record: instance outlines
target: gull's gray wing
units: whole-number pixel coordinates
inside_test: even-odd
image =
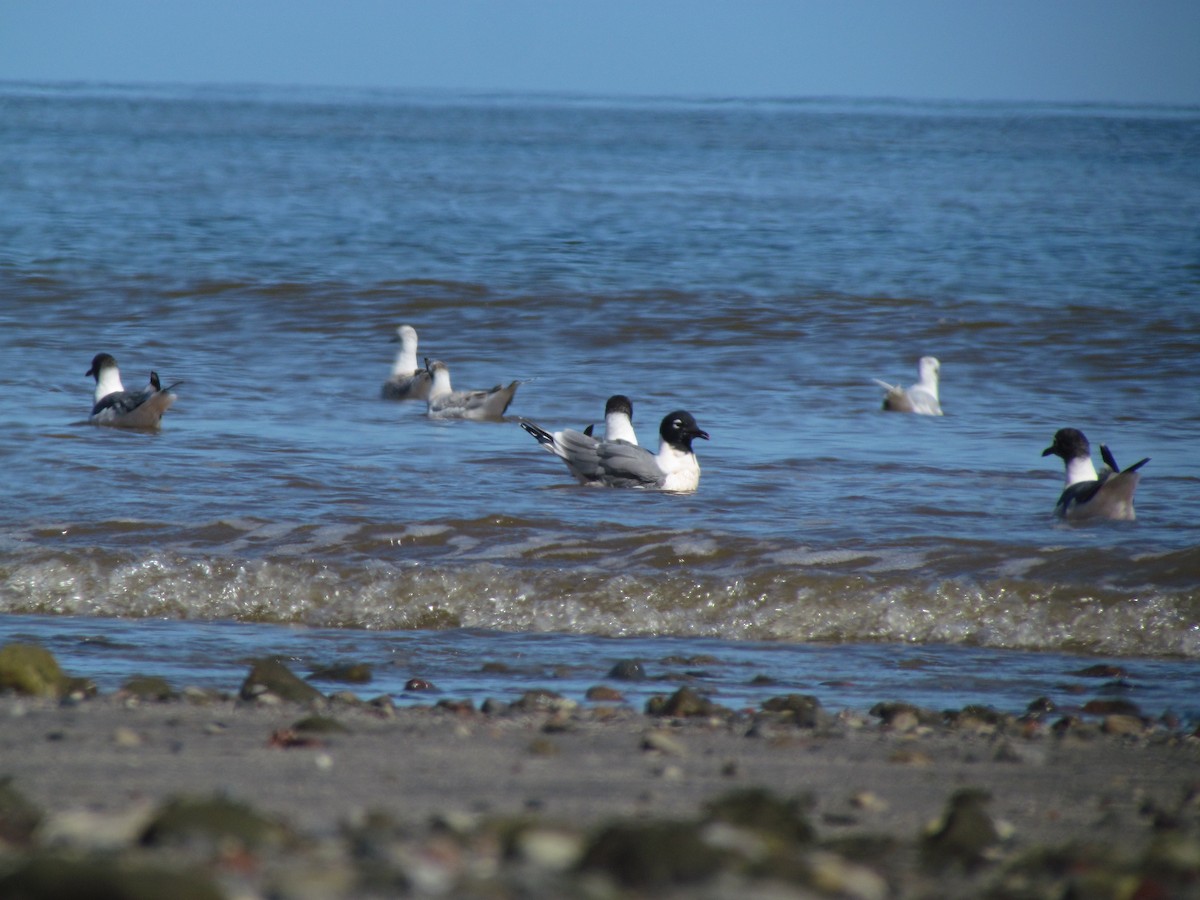
[[[601,442],[591,435],[568,429],[555,436],[556,451],[564,460],[573,473],[583,482],[601,482],[603,474],[598,448]]]
[[[157,392],[151,388],[147,388],[140,391],[121,391],[108,394],[99,400],[93,407],[91,414],[94,417],[109,409],[108,416],[115,417],[126,415],[132,412],[143,404]]]
[[[422,369],[416,371],[411,375],[393,376],[384,383],[381,390],[382,399],[403,400],[427,400],[432,379],[428,371]]]
[[[661,487],[665,480],[665,474],[659,466],[654,454],[642,447],[618,440],[603,442],[597,445],[596,451],[601,474],[600,480],[607,485],[617,487]]]
[[[98,425],[139,429],[158,429],[163,413],[174,403],[175,395],[169,390],[155,390],[151,387],[139,392],[120,392],[108,395],[95,405],[89,422]]]
[[[570,429],[552,434],[531,422],[521,421],[522,428],[535,437],[546,449],[562,459],[576,478],[583,483],[617,487],[661,487],[665,480],[665,474],[660,469],[654,456],[650,451],[623,440],[601,441],[586,433]]]
[[[569,429],[555,435],[556,453],[562,457],[576,477],[586,483],[596,483],[612,487],[660,487],[665,477],[651,451],[624,441],[601,441],[584,433]]]
[[[498,387],[488,390],[455,391],[449,395],[433,398],[430,402],[430,413],[443,416],[457,416],[465,418],[500,418],[510,405],[521,382],[514,381],[506,387]]]
[[[506,387],[497,386],[486,392],[482,402],[482,407],[487,411],[487,415],[498,417],[502,416],[510,405],[521,382],[513,381]]]

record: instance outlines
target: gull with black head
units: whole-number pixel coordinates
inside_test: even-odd
[[[108,353],[98,353],[93,358],[91,368],[84,374],[95,378],[94,404],[88,420],[90,424],[137,429],[157,429],[160,425],[162,416],[177,398],[172,389],[182,382],[176,382],[163,390],[157,372],[151,371],[149,386],[139,391],[125,391],[116,359]]]
[[[601,439],[570,429],[552,434],[534,423],[523,420],[520,426],[534,437],[546,450],[562,459],[576,479],[582,484],[607,487],[648,489],[682,493],[694,492],[699,485],[700,467],[692,447],[695,438],[709,439],[708,433],[701,429],[692,415],[685,410],[677,410],[664,417],[660,425],[660,445],[657,453],[623,440]]]
[[[1101,445],[1101,454],[1106,466],[1098,473],[1090,457],[1090,444],[1082,432],[1074,428],[1062,428],[1056,432],[1052,444],[1043,451],[1042,456],[1056,455],[1065,461],[1066,484],[1055,507],[1055,514],[1062,518],[1075,521],[1098,520],[1131,521],[1136,518],[1133,499],[1140,477],[1138,470],[1148,462],[1146,457],[1121,471],[1107,445]]]

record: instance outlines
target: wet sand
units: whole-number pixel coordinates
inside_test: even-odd
[[[963,714],[949,720],[916,710],[818,715],[798,726],[794,712],[708,710],[695,715],[651,715],[616,705],[573,705],[541,696],[487,712],[450,705],[400,709],[336,698],[305,704],[195,694],[157,703],[116,694],[66,702],[8,695],[0,699],[0,777],[36,814],[26,831],[0,828],[0,878],[30,878],[29,861],[180,867],[224,896],[332,897],[387,896],[399,886],[412,895],[491,896],[632,895],[745,896],[750,887],[766,896],[922,897],[1020,894],[1012,884],[1044,885],[1053,897],[1080,879],[1163,888],[1170,897],[1200,890],[1199,740],[1161,725],[1120,716],[1077,722]],[[174,798],[229,801],[276,826],[270,837],[225,836],[203,825],[169,838],[146,837]],[[627,847],[606,855],[598,846],[621,827],[635,846],[666,840],[647,863]],[[713,811],[729,798],[758,798],[743,817]],[[664,861],[677,847],[698,840],[701,860]],[[682,823],[680,833],[637,831],[658,822]],[[12,802],[0,804],[0,823],[12,818]]]

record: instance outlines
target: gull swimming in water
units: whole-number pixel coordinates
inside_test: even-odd
[[[623,440],[602,440],[570,429],[552,434],[531,422],[522,421],[520,425],[551,453],[561,458],[578,481],[583,484],[611,487],[627,487],[689,493],[698,489],[700,467],[692,448],[694,438],[709,439],[709,435],[699,427],[691,413],[679,410],[664,416],[659,431],[661,441],[657,454]]]
[[[513,381],[506,387],[498,385],[488,390],[470,390],[456,391],[452,389],[449,369],[445,363],[437,360],[433,361],[426,359],[426,367],[431,377],[431,383],[427,400],[427,413],[429,417],[443,419],[453,418],[466,419],[500,419],[510,405],[521,382]]]
[[[432,379],[428,370],[419,366],[417,358],[418,339],[416,330],[411,325],[402,325],[397,328],[397,336],[392,340],[400,342],[401,346],[397,354],[390,377],[382,386],[381,398],[391,400],[427,400]]]
[[[939,400],[939,384],[940,362],[932,356],[921,357],[918,363],[919,381],[907,389],[889,384],[878,379],[873,380],[887,392],[883,401],[883,409],[887,411],[905,412],[918,414],[939,416],[943,415]]]
[[[149,385],[141,391],[126,391],[122,383],[117,362],[109,353],[99,353],[93,359],[91,367],[85,374],[95,378],[94,404],[88,421],[93,424],[127,428],[154,429],[159,427],[162,416],[177,398],[171,390],[182,382],[177,382],[163,390],[157,372],[151,372]]]
[[[1140,479],[1138,471],[1150,458],[1145,458],[1121,471],[1107,445],[1101,445],[1101,454],[1106,466],[1098,474],[1090,457],[1090,444],[1082,432],[1073,428],[1063,428],[1056,432],[1052,445],[1043,451],[1042,456],[1055,455],[1065,460],[1066,485],[1055,507],[1056,514],[1060,517],[1073,520],[1101,519],[1106,520],[1129,521],[1136,519],[1133,501],[1134,492]]]
[[[632,403],[629,398],[623,395],[613,395],[607,400],[605,408],[605,440],[613,441],[622,440],[638,446],[638,440],[632,422]],[[583,433],[588,436],[593,436],[593,426],[589,425],[585,428]]]

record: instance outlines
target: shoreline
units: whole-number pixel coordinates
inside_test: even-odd
[[[48,869],[68,873],[87,865],[87,884],[147,871],[229,897],[392,897],[398,884],[411,896],[786,896],[913,897],[993,895],[1018,897],[1017,883],[1057,896],[1092,879],[1167,891],[1144,896],[1194,896],[1200,889],[1200,740],[1157,723],[1115,713],[1095,721],[1004,716],[970,708],[948,717],[900,704],[881,704],[871,714],[826,712],[814,699],[792,694],[758,712],[725,710],[682,688],[645,712],[607,703],[576,704],[544,691],[478,709],[468,703],[396,708],[385,698],[366,702],[347,692],[287,700],[288,683],[269,688],[253,671],[237,695],[202,692],[52,697],[0,695],[0,888]],[[162,824],[189,804],[232,806],[180,824]]]

